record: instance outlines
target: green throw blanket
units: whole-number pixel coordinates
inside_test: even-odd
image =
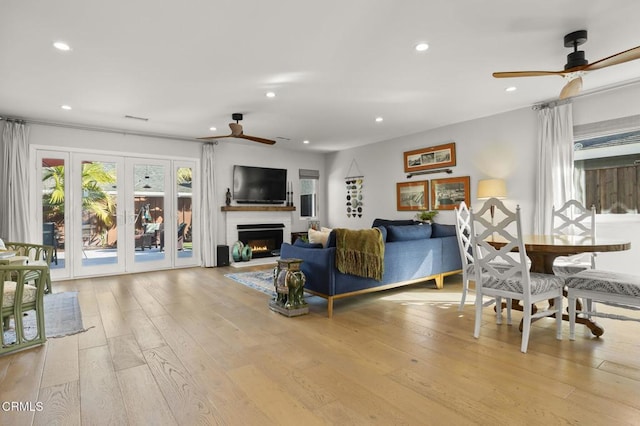
[[[343,229],[335,228],[336,238],[336,267],[342,273],[375,279],[381,282],[384,271],[384,244],[380,230],[377,228],[358,230]]]

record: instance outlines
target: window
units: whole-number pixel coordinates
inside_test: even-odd
[[[304,218],[312,218],[317,217],[318,212],[317,199],[318,193],[319,171],[306,169],[299,169],[300,189],[300,216]]]
[[[640,115],[574,127],[574,173],[576,198],[580,200],[587,206],[595,205],[597,214],[637,214],[640,209]]]

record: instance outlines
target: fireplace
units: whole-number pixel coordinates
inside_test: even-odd
[[[263,224],[237,224],[238,240],[251,247],[252,251],[252,257],[257,258],[272,257],[279,256],[281,246],[283,242],[283,232],[285,225],[281,223],[267,223]]]

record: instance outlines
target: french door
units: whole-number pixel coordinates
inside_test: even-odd
[[[193,207],[193,184],[196,167],[195,162],[117,156],[88,153],[72,153],[37,150],[37,162],[41,178],[40,190],[41,217],[44,240],[53,232],[58,256],[51,266],[52,276],[56,279],[136,272],[198,264],[198,239],[194,229],[197,225]]]

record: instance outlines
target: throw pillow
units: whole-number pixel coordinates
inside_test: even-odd
[[[387,241],[387,230],[385,226],[379,225],[381,226],[375,226],[380,230],[382,237],[382,241],[385,242]]]
[[[391,220],[376,218],[373,222],[372,227],[387,226],[398,226],[415,225],[420,223],[411,219],[401,220]]]
[[[331,230],[323,231],[317,231],[309,228],[308,232],[309,242],[312,243],[319,244],[317,243],[322,244],[323,247],[327,247],[327,241],[328,241]]]
[[[392,226],[387,226],[387,241],[391,242],[398,241],[404,241],[430,238],[432,231],[430,224],[424,224],[422,225]]]
[[[452,236],[456,236],[455,225],[448,225],[436,223],[432,223],[432,238],[439,238]]]

